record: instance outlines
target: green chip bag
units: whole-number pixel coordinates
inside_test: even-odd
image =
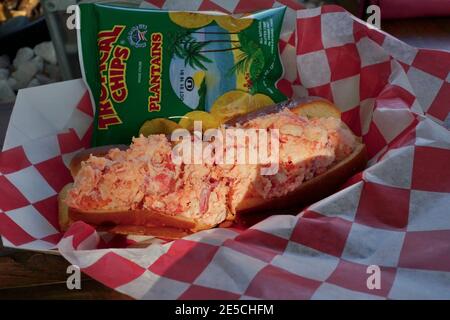
[[[140,9],[101,4],[85,3],[80,5],[80,29],[78,35],[83,76],[89,88],[95,107],[94,131],[92,141],[93,146],[130,143],[132,137],[141,134],[168,133],[173,129],[183,127],[191,130],[193,120],[204,120],[208,127],[219,125],[232,117],[249,112],[266,105],[287,99],[275,86],[283,71],[279,56],[278,43],[285,7],[274,8],[238,18],[220,13],[187,12]]]

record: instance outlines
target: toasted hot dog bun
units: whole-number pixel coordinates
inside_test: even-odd
[[[196,227],[195,223],[189,220],[178,217],[169,217],[147,211],[141,210],[123,212],[117,211],[91,211],[87,212],[68,207],[64,200],[73,184],[69,182],[61,191],[58,196],[58,213],[59,223],[61,231],[66,231],[75,221],[82,221],[94,226],[100,231],[106,231],[111,233],[127,235],[131,234],[151,236],[168,239],[178,239],[191,233],[191,229]]]
[[[330,195],[351,176],[364,169],[367,163],[367,154],[365,146],[361,141],[357,140],[356,146],[349,156],[332,166],[327,171],[304,182],[296,189],[280,197],[265,199],[250,189],[236,208],[235,215],[230,215],[226,218],[231,221],[235,220],[243,224],[249,224],[271,214],[294,209],[298,211],[304,206]],[[67,185],[61,192],[58,198],[61,230],[65,230],[74,221],[83,221],[92,225],[99,229],[118,234],[127,234],[150,235],[170,239],[182,237],[193,232],[211,228],[215,226],[204,222],[199,219],[190,218],[148,210],[97,210],[83,211],[73,208],[68,208],[63,200],[71,186]],[[225,125],[234,126],[268,114],[280,112],[283,108],[288,108],[296,114],[310,118],[325,117],[340,118],[340,112],[334,105],[324,99],[316,98],[305,98],[300,100],[285,102],[256,111],[230,120]],[[91,155],[104,156],[110,149],[116,147],[123,150],[128,146],[120,145],[118,146],[108,146],[88,149],[75,156],[70,163],[70,171],[74,178],[81,167],[81,163]]]
[[[293,112],[300,116],[304,116],[310,118],[328,117],[339,118],[341,117],[341,112],[336,106],[327,100],[319,97],[305,97],[292,100],[290,100],[273,105],[265,107],[250,113],[238,116],[229,120],[224,124],[227,126],[235,126],[265,115],[279,112],[286,108],[290,109]]]
[[[244,200],[237,207],[237,212],[236,221],[242,225],[252,225],[270,215],[270,212],[287,213],[300,213],[291,209],[298,209],[315,202],[335,192],[348,178],[361,171],[365,168],[368,160],[367,151],[365,145],[360,143],[349,157],[338,163],[334,166],[324,173],[304,182],[295,190],[283,196],[268,200],[264,199],[253,192],[248,192]]]
[[[307,98],[303,98],[301,103],[296,104],[296,106],[292,107],[290,110],[300,116],[304,116],[310,118],[330,117],[339,118],[341,117],[341,113],[339,109],[334,105],[330,102],[326,100],[318,98],[313,98],[309,97]]]
[[[81,167],[81,163],[86,160],[92,155],[100,157],[106,155],[111,149],[116,148],[120,150],[125,150],[129,147],[125,145],[106,145],[108,146],[103,146],[85,149],[77,153],[72,159],[70,163],[69,167],[72,177],[75,177],[78,173]]]
[[[65,201],[68,191],[72,188],[73,184],[74,183],[70,183],[66,185],[65,185],[61,191],[59,193],[57,198],[58,206],[58,220],[60,228],[62,231],[66,231],[73,222],[69,217],[69,209]]]

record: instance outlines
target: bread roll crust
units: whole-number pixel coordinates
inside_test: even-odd
[[[72,159],[69,165],[69,169],[71,173],[72,177],[75,177],[78,173],[81,167],[82,162],[87,160],[92,154],[99,157],[104,156],[112,149],[117,148],[120,150],[125,150],[129,147],[125,145],[108,145],[104,146],[96,147],[85,149],[77,153]]]
[[[295,214],[299,213],[301,209],[332,194],[353,175],[365,169],[368,159],[367,151],[365,145],[360,143],[349,157],[338,163],[322,174],[302,183],[297,189],[280,197],[267,200],[262,198],[256,193],[249,193],[237,207],[236,222],[244,226],[249,226],[254,224],[275,213],[291,214]]]

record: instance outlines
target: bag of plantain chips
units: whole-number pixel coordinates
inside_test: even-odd
[[[78,33],[80,60],[84,78],[89,88],[95,109],[94,131],[92,141],[93,146],[124,143],[129,144],[132,137],[141,134],[168,133],[180,127],[192,130],[193,121],[201,120],[203,130],[216,127],[230,118],[287,99],[275,86],[283,71],[279,56],[278,43],[285,7],[270,9],[239,18],[214,12],[189,12],[140,9],[101,4],[85,3],[80,5],[80,29]]]

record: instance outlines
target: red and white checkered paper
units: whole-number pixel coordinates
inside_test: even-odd
[[[293,216],[273,216],[247,230],[225,229],[208,230],[171,242],[156,241],[146,248],[128,248],[129,244],[136,240],[100,234],[87,224],[78,221],[64,235],[58,232],[55,194],[71,178],[64,164],[74,152],[88,145],[92,112],[86,89],[77,82],[65,83],[22,91],[11,120],[4,151],[0,155],[0,233],[6,246],[43,250],[57,246],[62,255],[89,275],[108,286],[139,299],[450,299],[450,171],[448,167],[450,156],[450,132],[443,125],[450,110],[450,52],[413,48],[367,25],[335,5],[317,9],[300,10],[288,15],[286,25],[296,26],[296,32],[279,45],[286,73],[279,87],[289,95],[317,95],[332,99],[342,110],[344,119],[355,132],[363,137],[371,156],[370,167],[350,179],[340,191]],[[62,110],[57,107],[51,112],[44,108],[28,125],[23,118],[24,112],[32,112],[23,102],[33,103],[48,90],[47,99],[72,87],[73,91],[61,105],[76,99],[76,104]],[[251,11],[259,1],[222,1],[204,0],[183,9],[223,9],[227,11]],[[367,268],[375,264],[381,269],[381,289],[367,288]],[[154,5],[171,9],[176,2],[151,0]],[[43,129],[59,113],[62,120],[59,126]],[[274,5],[273,0],[264,1],[264,7]],[[37,132],[33,127],[35,121],[40,123]],[[37,134],[29,135],[27,127]]]

